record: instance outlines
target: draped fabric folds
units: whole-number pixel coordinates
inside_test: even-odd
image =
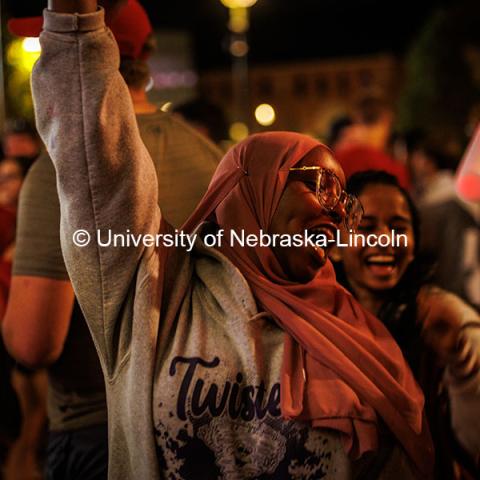
[[[433,464],[433,449],[423,413],[423,396],[398,346],[381,322],[362,308],[350,294],[337,283],[332,265],[329,261],[310,282],[301,284],[290,281],[271,249],[263,247],[233,248],[224,241],[220,249],[239,269],[247,280],[260,309],[269,312],[286,333],[281,382],[281,408],[284,417],[310,421],[312,425],[340,431],[351,456],[355,458],[377,446],[377,427],[380,417],[400,443],[422,476],[428,476]],[[331,155],[327,148],[310,137],[290,132],[270,132],[252,136],[237,145],[227,153],[219,165],[206,194],[183,228],[189,234],[205,219],[211,219],[224,229],[226,238],[230,230],[244,230],[246,234],[258,234],[261,229],[267,233],[287,181],[289,169],[308,155]]]

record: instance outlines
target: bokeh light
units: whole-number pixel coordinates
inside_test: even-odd
[[[160,110],[164,112],[169,112],[172,106],[172,102],[168,101],[167,100],[160,108]]]
[[[30,78],[33,67],[40,55],[40,46],[37,38],[16,38],[9,43],[6,49],[6,61],[8,64],[9,74],[6,78],[6,92],[16,115],[31,118],[33,117],[33,105],[30,87]]]
[[[270,126],[275,122],[276,116],[274,108],[270,105],[265,103],[257,106],[255,110],[255,118],[258,123],[263,126]]]
[[[230,126],[229,133],[230,137],[233,141],[238,142],[244,139],[248,136],[249,132],[248,126],[241,122],[235,122]]]
[[[257,1],[258,0],[221,0],[221,3],[227,7],[232,9],[235,8],[248,8],[254,5]]]
[[[238,8],[230,10],[229,28],[232,32],[241,33],[245,32],[249,28],[249,23],[247,9],[243,8]]]
[[[40,53],[41,49],[39,39],[36,37],[28,37],[23,39],[22,43],[22,47],[25,52],[30,53]]]
[[[236,40],[230,44],[230,53],[236,57],[241,57],[245,56],[248,52],[248,45],[246,41],[242,40]]]

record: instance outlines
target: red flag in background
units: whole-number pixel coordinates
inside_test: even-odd
[[[469,145],[461,162],[457,171],[456,180],[456,187],[458,195],[463,199],[467,201],[480,202],[480,123],[476,129]]]

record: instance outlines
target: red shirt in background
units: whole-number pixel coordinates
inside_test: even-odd
[[[410,189],[410,181],[407,168],[384,152],[365,145],[351,145],[339,149],[335,151],[335,157],[338,161],[343,169],[347,180],[354,173],[367,170],[383,170],[395,176],[398,180],[401,186],[407,189]]]

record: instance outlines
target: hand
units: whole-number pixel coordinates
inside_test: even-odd
[[[48,0],[48,8],[49,10],[61,13],[78,13],[82,14],[95,12],[97,8],[97,0]],[[98,5],[101,5],[105,10],[106,23],[110,23],[120,9],[126,2],[126,0],[98,0]]]
[[[426,343],[438,356],[440,361],[444,364],[450,363],[463,348],[463,338],[460,334],[463,321],[463,302],[455,296],[437,288],[424,287],[419,294],[417,298],[417,312],[419,320],[422,326],[422,335]]]
[[[127,2],[127,0],[98,0],[98,4],[102,6],[106,11],[113,11],[111,10],[117,9]]]
[[[97,0],[48,0],[48,9],[55,12],[62,13],[77,13],[82,14],[95,12],[97,8]]]

